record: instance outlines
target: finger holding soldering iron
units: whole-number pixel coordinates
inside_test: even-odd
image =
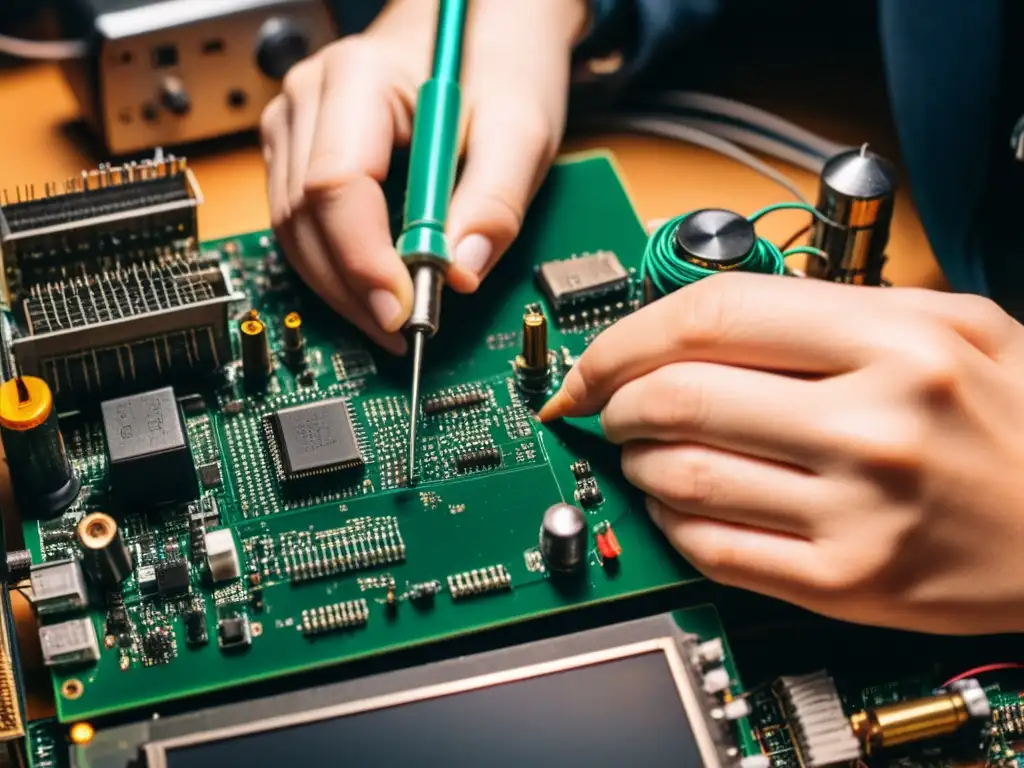
[[[474,292],[519,233],[527,209],[556,154],[565,126],[572,46],[586,23],[586,7],[580,0],[521,0],[515,3],[492,0],[477,5],[466,47],[464,112],[469,122],[464,170],[452,198],[447,232],[454,260],[447,278],[452,288],[460,292]]]

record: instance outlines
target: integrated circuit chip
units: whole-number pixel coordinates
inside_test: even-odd
[[[264,430],[279,480],[284,481],[306,478],[363,465],[364,462],[345,399],[332,399],[282,409],[264,418]]]
[[[555,309],[562,310],[575,305],[614,298],[624,298],[629,289],[629,275],[615,254],[609,251],[602,251],[575,258],[541,263],[537,273],[541,287]]]

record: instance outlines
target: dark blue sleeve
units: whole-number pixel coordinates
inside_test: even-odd
[[[881,34],[893,115],[916,206],[937,260],[954,290],[987,294],[989,287],[985,271],[986,241],[979,226],[979,202],[984,199],[989,173],[1000,85],[1002,0],[880,0]]]

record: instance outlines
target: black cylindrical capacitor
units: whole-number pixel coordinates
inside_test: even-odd
[[[305,362],[305,342],[302,330],[302,319],[298,312],[290,312],[285,317],[283,323],[283,336],[285,357],[288,365],[293,368],[298,368],[303,366]]]
[[[556,571],[569,571],[576,570],[584,563],[588,547],[588,533],[586,517],[581,509],[565,503],[558,503],[548,508],[544,514],[540,535],[539,549],[549,568]]]
[[[807,276],[833,281],[865,285],[881,285],[885,256],[893,213],[897,182],[895,169],[888,161],[867,151],[866,145],[862,148],[845,151],[828,160],[822,170],[817,208],[832,224],[815,219],[812,226],[811,244],[829,255],[828,265],[818,260],[808,261]]]
[[[133,560],[114,518],[101,512],[96,512],[85,516],[79,523],[77,530],[77,536],[87,571],[105,587],[112,588],[118,585],[133,572]]]
[[[80,483],[68,458],[48,385],[40,378],[25,376],[4,382],[0,387],[0,433],[6,455],[15,497],[23,515],[30,518],[49,519],[60,516],[74,501],[80,489]]]
[[[241,351],[243,379],[246,389],[252,392],[262,391],[266,388],[271,371],[271,363],[268,336],[266,326],[255,311],[251,311],[240,324]]]

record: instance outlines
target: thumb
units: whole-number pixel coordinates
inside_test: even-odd
[[[512,102],[499,98],[479,102],[470,121],[465,170],[453,197],[450,212],[449,240],[453,245],[453,265],[448,274],[448,282],[455,291],[470,293],[476,290],[519,233],[528,205],[536,192],[556,152],[559,138],[551,122],[540,113],[525,113]]]

